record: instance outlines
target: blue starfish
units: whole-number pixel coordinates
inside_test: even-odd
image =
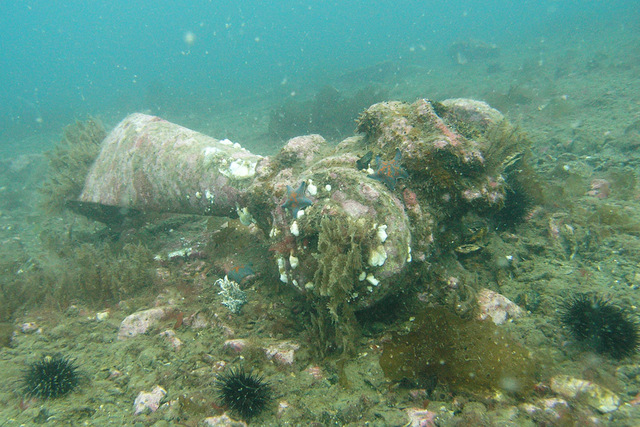
[[[234,281],[239,284],[247,277],[255,274],[252,268],[252,262],[247,264],[243,264],[237,265],[233,267],[227,272],[227,276],[230,280]]]
[[[298,211],[310,206],[312,202],[309,198],[305,197],[306,186],[306,182],[304,180],[295,191],[291,186],[287,186],[287,192],[288,192],[286,200],[282,207],[290,209],[294,217],[297,217]]]
[[[408,180],[409,176],[405,169],[400,166],[401,154],[400,150],[397,148],[394,159],[389,161],[382,161],[379,155],[376,158],[376,169],[374,174],[368,176],[382,182],[394,191],[396,180],[400,178]]]

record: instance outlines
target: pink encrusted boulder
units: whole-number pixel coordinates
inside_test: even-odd
[[[161,401],[167,393],[165,389],[158,385],[157,384],[151,392],[143,391],[139,393],[134,402],[134,414],[137,415],[148,412],[155,412],[159,407]]]
[[[470,124],[480,128],[481,130],[485,130],[490,126],[503,120],[504,116],[498,111],[485,102],[466,98],[455,98],[442,101],[442,105],[446,107],[443,113],[444,118],[455,124]]]
[[[243,339],[228,339],[223,344],[223,349],[231,353],[241,353],[247,348],[248,344],[247,340]]]
[[[166,307],[157,307],[134,313],[126,317],[122,322],[119,329],[118,336],[118,340],[125,340],[147,332],[158,325],[160,321],[170,313],[170,309]]]
[[[382,183],[369,177],[366,172],[355,167],[355,159],[335,157],[332,162],[323,163],[322,168],[317,164],[302,172],[309,184],[306,190],[312,190],[307,196],[314,202],[303,210],[304,214],[295,218],[288,212],[273,216],[272,228],[268,234],[273,237],[277,265],[281,281],[291,284],[302,292],[321,297],[327,295],[327,289],[333,286],[331,278],[339,275],[331,273],[332,269],[341,269],[341,280],[351,284],[349,304],[357,308],[367,308],[405,286],[402,276],[411,260],[411,225],[402,200]],[[350,260],[338,260],[335,254],[349,254]],[[340,228],[342,233],[334,235],[331,231]],[[318,241],[318,245],[309,246],[308,242]],[[344,239],[348,234],[353,240]]]
[[[502,324],[509,319],[514,319],[520,317],[524,314],[524,310],[507,298],[502,295],[483,287],[478,293],[477,299],[480,310],[478,318],[482,320],[490,318],[497,325]]]
[[[455,99],[439,102],[421,99],[411,104],[400,102],[384,102],[372,105],[358,118],[358,131],[365,134],[368,147],[383,158],[390,159],[398,149],[402,155],[402,165],[415,183],[420,182],[424,190],[417,193],[424,207],[437,204],[439,210],[454,216],[456,212],[470,207],[475,210],[500,209],[504,201],[506,186],[501,177],[506,158],[513,153],[507,150],[499,152],[486,143],[485,138],[475,136],[487,133],[491,127],[503,122],[503,115],[484,102],[467,99]]]
[[[247,424],[245,422],[236,420],[228,416],[227,413],[225,413],[219,416],[205,418],[203,422],[205,426],[214,427],[247,427]]]
[[[326,141],[322,136],[315,134],[307,135],[295,137],[287,141],[287,142],[278,155],[278,159],[286,165],[299,162],[301,161],[306,167],[310,166],[314,161],[314,157],[320,152],[320,149],[326,145]]]
[[[174,330],[170,329],[160,332],[159,336],[164,338],[166,341],[173,349],[178,350],[182,347],[183,343],[177,336]]]
[[[287,341],[273,344],[265,348],[265,352],[268,358],[273,360],[279,364],[284,365],[293,365],[295,358],[295,352],[301,347],[297,344],[292,342],[285,342]]]
[[[418,427],[436,427],[435,418],[436,420],[437,413],[425,409],[417,408],[406,408],[405,411],[410,421],[405,426]]]

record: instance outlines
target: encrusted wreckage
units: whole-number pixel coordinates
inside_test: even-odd
[[[513,188],[523,189],[521,176],[527,147],[522,137],[499,112],[483,102],[466,99],[454,99],[438,102],[422,99],[413,103],[387,102],[375,104],[362,113],[357,124],[357,134],[331,146],[319,134],[291,138],[277,155],[268,157],[257,155],[228,140],[218,140],[152,116],[133,114],[124,119],[106,138],[75,206],[86,214],[107,208],[126,214],[132,211],[157,211],[238,217],[245,223],[256,223],[270,239],[281,281],[290,284],[328,310],[333,321],[355,310],[370,307],[387,296],[399,291],[420,276],[419,271],[433,255],[435,248],[449,247],[453,225],[466,214],[493,215],[504,207]]]

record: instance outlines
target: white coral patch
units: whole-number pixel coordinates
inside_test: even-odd
[[[387,258],[387,254],[385,249],[383,245],[381,244],[371,250],[368,262],[370,266],[374,267],[381,266],[385,263]]]

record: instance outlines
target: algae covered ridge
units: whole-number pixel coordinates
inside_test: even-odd
[[[47,155],[0,162],[5,198],[0,206],[3,219],[0,288],[0,367],[6,380],[0,387],[0,417],[9,425],[371,425],[634,425],[640,417],[638,290],[640,284],[638,240],[637,130],[632,123],[591,149],[607,120],[583,124],[577,121],[595,115],[606,96],[571,101],[515,84],[501,92],[471,90],[466,82],[482,71],[496,76],[478,61],[498,61],[496,45],[471,41],[449,46],[460,75],[447,93],[410,78],[402,91],[380,88],[341,94],[327,86],[309,101],[276,106],[266,114],[269,138],[289,138],[261,154],[223,136],[192,129],[152,114],[134,113],[107,128],[95,117],[65,127],[60,142]],[[542,87],[547,80],[529,75],[527,63],[513,72]],[[312,117],[308,135],[299,135],[298,117]],[[621,80],[630,78],[613,63],[583,80],[617,69]],[[32,191],[20,198],[17,181]]]

